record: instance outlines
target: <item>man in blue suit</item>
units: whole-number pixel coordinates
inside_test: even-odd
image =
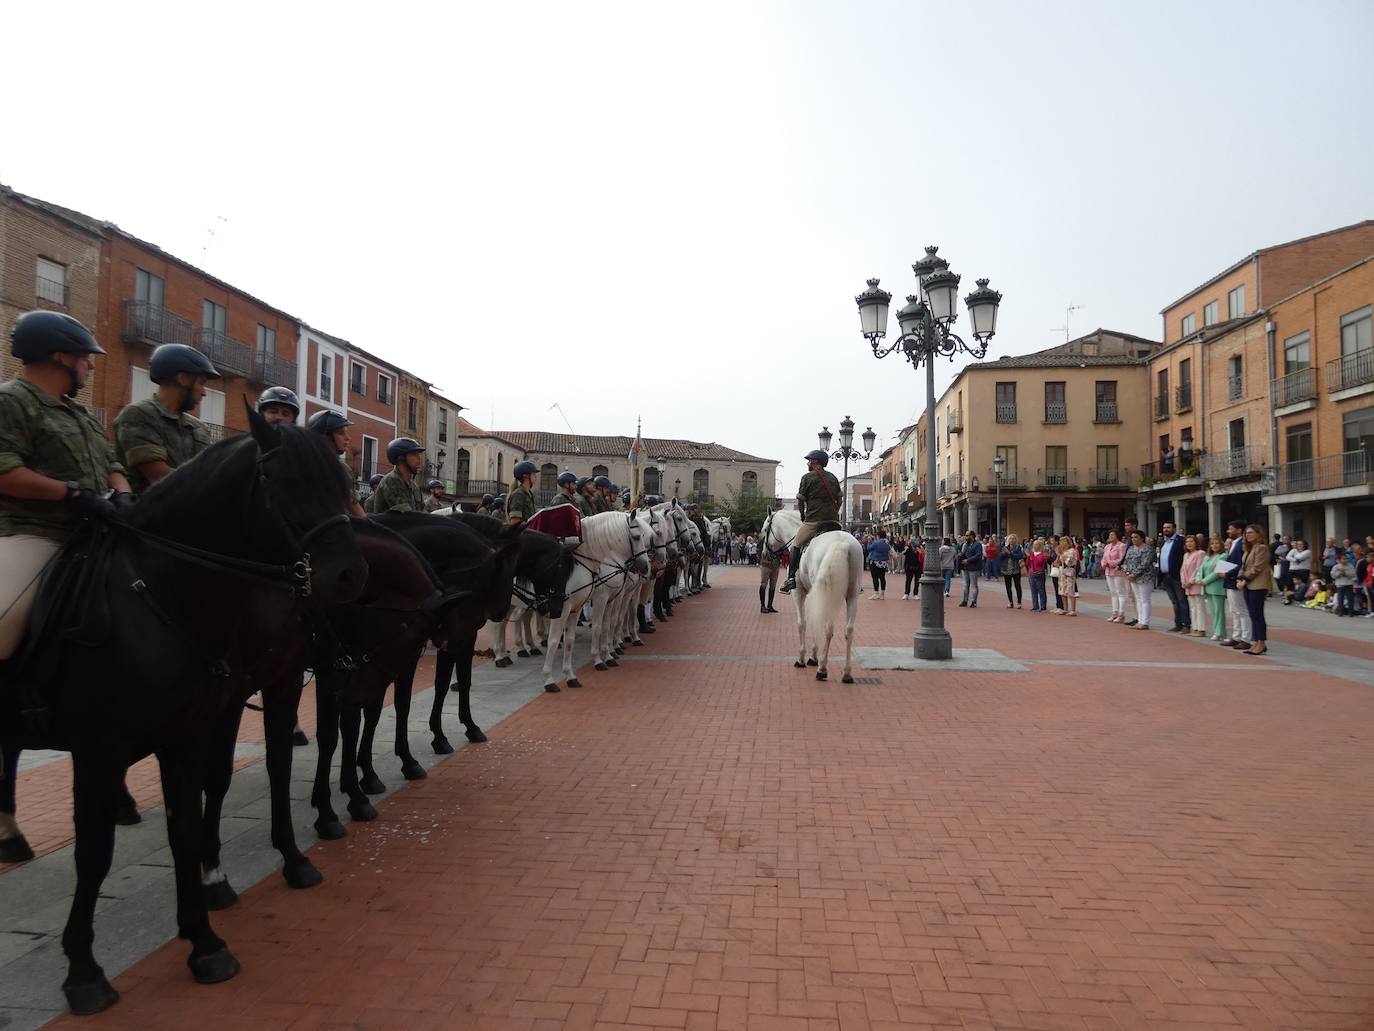
[[[1160,579],[1173,607],[1174,625],[1170,632],[1177,633],[1186,633],[1192,630],[1186,590],[1181,580],[1181,568],[1186,546],[1172,522],[1164,522],[1162,529],[1162,542],[1159,557]]]

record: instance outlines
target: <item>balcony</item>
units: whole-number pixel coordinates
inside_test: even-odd
[[[220,372],[238,375],[246,378],[252,375],[254,366],[254,352],[249,346],[219,331],[211,329],[196,329],[194,333],[193,346],[207,356]]]
[[[1026,490],[1028,483],[1028,469],[1008,467],[1002,471],[1000,487],[1003,491]],[[995,489],[997,484],[996,467],[988,469],[985,483],[988,489]]]
[[[1066,402],[1053,402],[1047,401],[1045,405],[1044,423],[1049,424],[1062,424],[1067,423],[1067,407]]]
[[[509,485],[503,485],[498,481],[474,480],[464,477],[454,482],[452,492],[460,499],[479,499],[485,494],[499,495]]]
[[[1018,421],[1017,416],[1017,406],[1015,402],[997,402],[995,406],[996,412],[996,422],[999,424],[1014,424]]]
[[[1131,471],[1129,467],[1096,469],[1090,470],[1089,481],[1087,489],[1097,491],[1134,490],[1134,482],[1131,478]]]
[[[1245,478],[1259,475],[1266,457],[1263,449],[1254,444],[1202,455],[1199,464],[1201,475],[1208,480],[1221,480]]]
[[[1316,370],[1312,368],[1305,368],[1276,379],[1272,381],[1272,400],[1275,408],[1281,408],[1315,399],[1317,393],[1316,386]]]
[[[193,344],[193,327],[190,321],[170,313],[163,308],[144,301],[124,300],[123,305],[123,320],[122,339],[126,342],[139,342],[155,346],[165,343]]]
[[[1120,422],[1117,404],[1114,400],[1103,400],[1096,402],[1094,422],[1098,424],[1115,424]]]
[[[1374,350],[1365,349],[1328,362],[1325,368],[1327,393],[1332,393],[1368,384],[1374,383]]]
[[[253,366],[251,378],[268,386],[283,385],[296,389],[297,367],[296,363],[272,353],[257,352],[253,357]]]
[[[1179,486],[1200,484],[1202,474],[1198,464],[1203,456],[1201,452],[1190,451],[1177,453],[1172,457],[1141,465],[1140,489],[1147,491],[1158,487]]]
[[[1227,381],[1228,401],[1233,401],[1240,400],[1243,395],[1243,374],[1233,374],[1227,376]]]
[[[1352,488],[1374,489],[1374,454],[1366,450],[1356,450],[1339,454],[1269,466],[1264,469],[1265,482],[1263,491],[1266,496]]]
[[[949,496],[949,482],[948,478],[941,478],[939,481],[939,498],[945,498]]]
[[[1076,491],[1078,487],[1078,474],[1076,469],[1059,468],[1037,469],[1036,486],[1038,490],[1063,491]]]
[[[1190,411],[1193,407],[1192,390],[1191,383],[1185,383],[1178,385],[1175,389],[1175,413],[1182,413]]]
[[[949,417],[949,432],[954,433],[962,432],[964,427],[962,410],[954,410]]]

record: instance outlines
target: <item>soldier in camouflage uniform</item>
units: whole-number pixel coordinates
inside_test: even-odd
[[[325,436],[337,453],[341,461],[346,461],[346,456],[351,447],[351,436],[347,430],[352,424],[344,415],[331,410],[325,410],[316,413],[309,418],[306,425],[307,429]],[[353,483],[353,475],[351,470],[347,470],[350,482],[350,492],[352,500],[352,515],[362,518],[365,514],[357,488]]]
[[[535,476],[538,472],[538,467],[532,462],[526,460],[516,464],[513,470],[514,482],[506,499],[505,508],[507,521],[511,523],[523,523],[533,516],[538,509],[532,489]]]
[[[607,502],[607,493],[611,486],[609,478],[603,475],[599,475],[592,480],[593,490],[591,500],[595,515],[609,510]]]
[[[557,482],[558,486],[558,492],[550,505],[572,505],[580,510],[579,497],[576,491],[577,478],[573,473],[566,471],[559,475]]]
[[[576,480],[576,501],[584,518],[596,513],[589,491],[592,482],[590,477],[584,477]]]
[[[798,506],[803,522],[795,537],[791,550],[788,577],[778,591],[789,594],[796,586],[796,577],[800,567],[801,553],[823,523],[837,523],[842,489],[837,478],[825,469],[829,459],[828,453],[814,449],[805,456],[809,470],[802,478],[797,492]]]
[[[154,350],[149,362],[149,377],[158,387],[154,396],[124,407],[115,420],[114,427],[118,459],[128,471],[135,493],[143,493],[151,486],[210,447],[213,441],[209,431],[200,420],[189,414],[203,399],[208,379],[218,379],[219,375],[208,358],[194,348],[179,344],[163,344]]]
[[[425,501],[425,511],[432,512],[449,506],[442,498],[445,486],[442,480],[432,479],[428,482],[429,496]]]
[[[416,481],[416,475],[423,461],[424,447],[412,438],[397,438],[388,445],[387,458],[394,468],[383,477],[364,507],[372,514],[381,514],[390,511],[424,512],[426,496]]]

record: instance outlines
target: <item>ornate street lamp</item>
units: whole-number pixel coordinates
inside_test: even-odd
[[[914,651],[917,658],[939,660],[952,658],[952,639],[944,624],[943,581],[932,556],[938,555],[939,540],[934,501],[937,466],[936,462],[934,364],[937,357],[953,358],[962,351],[977,360],[985,356],[989,341],[995,333],[1000,293],[989,288],[987,279],[978,280],[978,288],[966,297],[975,342],[971,345],[951,331],[957,316],[957,294],[960,277],[949,270],[949,263],[938,255],[938,247],[928,246],[924,257],[911,266],[920,286],[918,294],[906,296],[907,303],[897,314],[901,336],[885,347],[880,346],[886,336],[891,293],[880,289],[878,278],[867,280],[867,289],[855,298],[860,314],[862,335],[870,344],[874,357],[882,358],[899,350],[914,367],[926,366],[926,470],[929,495],[925,503],[925,538],[927,558],[922,578],[921,607],[922,622],[915,635]]]
[[[864,450],[861,452],[853,447],[854,428],[855,424],[847,414],[840,423],[840,448],[832,453],[830,449],[833,436],[827,425],[818,434],[819,449],[826,452],[833,458],[844,462],[844,478],[842,482],[841,523],[848,531],[848,467],[850,460],[869,459],[876,441],[876,433],[868,426],[862,436]]]

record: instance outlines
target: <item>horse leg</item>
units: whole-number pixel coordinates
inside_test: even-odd
[[[110,868],[114,847],[114,808],[113,785],[119,782],[123,769],[110,755],[78,752],[73,755],[73,794],[77,883],[62,938],[62,946],[68,960],[68,974],[62,986],[70,1010],[77,1015],[90,1015],[118,1002],[119,994],[108,981],[93,955],[93,919],[100,888]]]
[[[214,911],[226,909],[237,900],[238,896],[221,868],[221,842],[219,833],[223,802],[232,778],[235,746],[244,708],[234,705],[234,712],[226,716],[221,725],[210,730],[205,786],[205,798],[201,829],[200,856],[202,889],[207,909]]]
[[[347,699],[340,705],[340,727],[341,745],[340,768],[340,790],[349,797],[347,808],[353,819],[366,822],[376,819],[377,813],[359,783],[357,775],[357,750],[362,711],[362,704]]]
[[[381,794],[386,791],[386,787],[377,774],[373,763],[373,746],[376,729],[380,719],[384,698],[384,689],[377,697],[369,699],[362,707],[363,726],[358,746],[357,761],[360,775],[359,784],[362,791],[369,795]]]
[[[456,643],[455,659],[457,668],[459,703],[459,717],[465,728],[466,737],[470,742],[479,743],[487,741],[487,737],[473,719],[470,707],[470,695],[472,679],[472,661],[475,644],[475,639],[465,638]]]
[[[178,937],[192,942],[187,964],[198,984],[213,984],[228,980],[239,972],[240,965],[227,946],[212,930],[201,882],[197,840],[202,819],[201,795],[205,780],[205,761],[204,742],[191,739],[157,753],[161,776],[169,842],[173,857],[176,884]]]
[[[497,643],[494,649],[496,657],[493,665],[499,668],[503,668],[513,664],[509,649],[506,642],[506,638],[509,619],[509,614],[506,619],[501,620],[497,625]]]
[[[436,655],[436,667],[434,693],[429,723],[432,734],[432,748],[436,754],[451,754],[454,748],[443,732],[442,721],[442,708],[452,680],[455,663],[454,655],[446,647],[439,650]],[[406,691],[406,706],[408,711],[410,686],[407,682]],[[399,707],[401,689],[399,682],[397,688],[397,704]]]
[[[562,612],[552,619],[550,624],[547,651],[544,658],[543,668],[544,690],[550,693],[558,693],[560,689],[556,680],[553,676],[553,667],[558,658],[559,645],[562,638],[575,632],[575,617],[571,616],[571,598],[565,602]],[[569,627],[565,630],[565,622]]]
[[[412,659],[398,671],[393,693],[393,705],[396,721],[396,731],[394,754],[400,759],[403,777],[407,780],[426,779],[427,773],[414,757],[409,746],[408,721],[415,673],[424,648],[420,648]],[[378,716],[384,694],[378,697]]]
[[[333,685],[327,685],[317,672],[316,684],[317,726],[316,733],[317,753],[317,766],[311,801],[318,814],[314,825],[319,838],[332,840],[345,837],[346,831],[332,805],[332,792],[330,782],[330,772],[334,754],[339,738],[339,709]]]
[[[7,863],[25,862],[34,858],[33,850],[19,829],[16,818],[16,790],[18,762],[21,750],[17,748],[0,748],[0,804],[0,862]]]
[[[539,632],[539,619],[537,611],[530,606],[525,608],[521,618],[525,629],[525,633],[528,645],[528,650],[531,656],[539,656],[543,654],[539,643],[542,639]]]
[[[816,680],[828,680],[828,660],[829,650],[833,634],[833,623],[826,627],[821,652],[819,667],[816,674]]]
[[[799,640],[799,659],[793,664],[797,668],[803,668],[807,665],[806,658],[806,644],[805,599],[805,593],[799,584],[796,589],[794,605],[795,605]]]
[[[307,888],[322,883],[323,877],[313,864],[298,848],[291,809],[291,775],[294,751],[294,732],[302,689],[300,668],[292,668],[281,681],[263,690],[266,763],[269,777],[272,844],[282,856],[284,878],[292,888]]]
[[[846,599],[846,623],[844,631],[845,645],[845,656],[842,683],[853,684],[854,680],[852,673],[852,647],[858,604],[858,593],[856,583],[851,583]]]

